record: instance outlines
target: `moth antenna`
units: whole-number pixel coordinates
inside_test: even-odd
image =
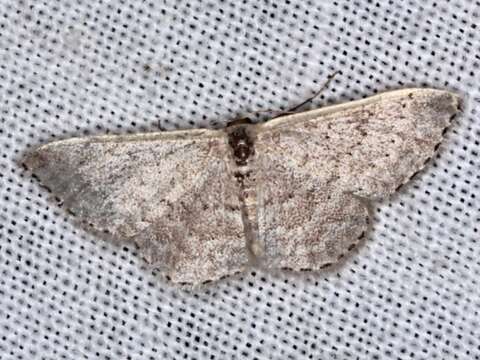
[[[296,110],[310,102],[322,93],[329,85],[336,75],[341,72],[338,70],[328,76],[326,81],[316,93],[302,102],[287,110],[283,111],[276,110],[270,109],[262,109],[253,111],[246,113],[250,115],[269,112],[278,112],[278,114],[272,117],[272,119],[286,115],[292,114],[296,112]]]
[[[313,94],[313,95],[302,102],[283,112],[282,112],[274,117],[278,117],[296,112],[298,109],[310,102],[321,94],[329,85],[333,80],[337,74],[341,73],[340,72],[339,69],[328,76],[326,81],[325,82],[316,93]]]

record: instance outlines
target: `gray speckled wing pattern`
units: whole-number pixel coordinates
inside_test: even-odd
[[[257,246],[268,268],[317,269],[336,262],[355,246],[366,233],[368,226],[368,201],[387,197],[419,171],[431,157],[442,139],[444,132],[458,108],[458,98],[451,93],[428,89],[408,89],[383,94],[359,101],[286,117],[264,124],[257,134],[256,140],[258,229]]]
[[[196,130],[195,131],[164,133],[145,135],[107,136],[67,140],[50,143],[39,148],[25,160],[26,166],[33,169],[36,176],[63,201],[63,206],[89,228],[98,232],[106,232],[108,237],[114,240],[131,240],[137,243],[147,261],[163,269],[173,282],[188,283],[197,283],[215,279],[241,271],[249,259],[245,245],[240,202],[238,196],[238,185],[227,169],[230,152],[225,137],[214,131]]]
[[[147,261],[162,269],[176,283],[196,284],[217,279],[243,270],[251,260],[270,268],[286,268],[296,270],[315,270],[337,261],[356,245],[368,230],[368,202],[388,196],[420,170],[433,154],[458,107],[458,97],[448,92],[430,89],[408,89],[390,92],[354,102],[282,117],[260,125],[242,124],[233,125],[221,130],[193,130],[143,135],[109,136],[64,140],[41,146],[26,158],[25,163],[46,187],[50,188],[63,202],[63,206],[94,231],[108,233],[109,238],[136,242]]]

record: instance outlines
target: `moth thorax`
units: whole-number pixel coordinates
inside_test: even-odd
[[[247,163],[247,161],[254,153],[253,141],[249,134],[246,126],[236,126],[229,132],[228,137],[229,145],[231,146],[236,164],[240,166],[245,166]]]

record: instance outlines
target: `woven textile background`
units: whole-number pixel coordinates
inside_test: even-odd
[[[430,1],[350,1],[160,0],[0,0],[0,359],[434,359],[480,359],[480,2],[474,0]],[[167,129],[219,126],[258,109],[285,109],[309,97],[336,70],[341,71],[329,87],[308,106],[315,107],[357,99],[382,91],[412,86],[427,86],[454,91],[463,97],[463,111],[455,120],[437,154],[424,171],[390,200],[376,204],[373,230],[362,246],[342,264],[322,273],[301,274],[252,272],[190,292],[179,290],[164,282],[139,256],[134,246],[117,247],[102,241],[74,226],[69,216],[47,199],[48,195],[19,164],[23,153],[34,146],[57,139],[93,134],[146,132]]]

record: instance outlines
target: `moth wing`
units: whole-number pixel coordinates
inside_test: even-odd
[[[441,140],[445,129],[458,109],[458,97],[448,92],[429,89],[409,89],[387,93],[359,101],[298,114],[277,119],[265,124],[258,129],[256,143],[256,160],[259,168],[257,192],[258,210],[258,243],[255,248],[262,249],[268,267],[290,268],[295,270],[308,269],[318,269],[327,264],[334,263],[351,249],[364,236],[368,222],[367,200],[387,197],[420,170],[431,157]]]
[[[147,261],[163,269],[174,282],[195,284],[212,280],[241,271],[248,260],[244,237],[237,184],[232,177],[228,167],[230,152],[224,134],[216,131],[195,130],[191,131],[127,136],[109,136],[73,139],[51,143],[38,148],[26,158],[25,163],[46,187],[62,200],[64,205],[76,218],[96,232],[107,232],[109,238],[119,241],[126,240],[136,242]]]

